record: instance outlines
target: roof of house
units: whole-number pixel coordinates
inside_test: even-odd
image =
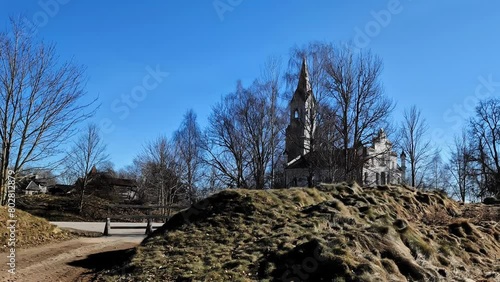
[[[38,191],[42,190],[39,184],[38,184],[34,181],[30,181],[30,183],[26,186],[25,190],[32,191]]]
[[[122,187],[136,187],[137,185],[136,181],[133,179],[119,178],[111,176],[105,172],[98,172],[94,165],[89,173],[89,177],[91,175],[93,180],[97,180],[101,183],[104,184],[104,183],[108,185]],[[75,183],[75,185],[78,185],[79,181],[80,183],[81,181],[80,177]]]
[[[55,184],[56,185],[49,186],[48,189],[51,193],[68,193],[75,189],[75,186],[73,185]]]
[[[137,185],[136,181],[132,179],[118,178],[109,178],[108,181],[109,184],[116,186],[130,187],[137,186]]]
[[[321,153],[317,151],[313,151],[301,156],[289,164],[286,168],[287,169],[300,169],[307,168],[311,166],[316,168],[325,167],[323,168],[329,167],[329,162],[327,157],[327,153]]]

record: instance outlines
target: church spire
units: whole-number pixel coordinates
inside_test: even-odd
[[[309,75],[306,58],[304,56],[302,63],[302,65],[300,73],[299,80],[297,88],[298,89],[304,90],[307,94],[308,93],[312,91],[312,88],[309,79]]]

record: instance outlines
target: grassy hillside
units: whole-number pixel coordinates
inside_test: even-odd
[[[64,231],[50,224],[47,220],[32,215],[17,209],[15,213],[17,222],[16,227],[16,249],[25,248],[58,241],[69,239],[73,237],[69,232]],[[2,243],[0,246],[0,252],[5,252],[11,248],[6,245],[10,236],[9,231],[7,228],[7,220],[10,220],[6,207],[0,207],[0,231],[0,239]]]
[[[468,278],[486,281],[500,281],[500,240],[499,207],[474,206],[468,209],[469,215],[474,214],[475,219],[467,218],[461,206],[454,201],[439,193],[423,192],[400,186],[384,186],[361,188],[356,184],[323,185],[313,189],[304,188],[263,191],[239,190],[226,190],[210,197],[187,210],[177,214],[161,228],[157,230],[138,247],[122,268],[99,273],[99,280],[104,281],[441,281],[464,281]],[[478,217],[481,212],[485,217]]]

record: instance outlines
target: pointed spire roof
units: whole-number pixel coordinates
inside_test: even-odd
[[[301,71],[300,73],[298,87],[296,88],[299,88],[303,89],[307,92],[311,91],[311,85],[309,79],[309,74],[307,65],[307,61],[305,57],[304,56],[302,63]]]
[[[309,97],[307,96],[312,95],[312,89],[309,78],[309,74],[307,64],[306,58],[304,56],[302,63],[298,84],[294,96],[300,95],[300,96],[304,101]]]

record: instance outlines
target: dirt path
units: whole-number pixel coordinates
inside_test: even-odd
[[[16,274],[13,275],[7,272],[6,259],[7,254],[4,253],[0,254],[2,263],[0,277],[0,281],[20,281],[24,282],[63,281],[91,281],[91,276],[92,269],[105,267],[108,264],[118,261],[125,256],[125,251],[138,245],[142,240],[143,236],[124,237],[112,236],[110,237],[88,238],[79,238],[68,241],[17,251],[16,256]]]

